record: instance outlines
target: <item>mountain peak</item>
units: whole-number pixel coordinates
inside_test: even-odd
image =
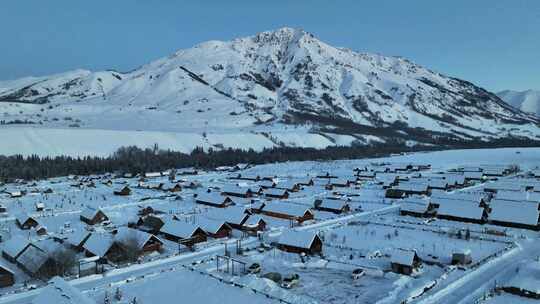
[[[288,43],[300,39],[302,36],[309,35],[308,33],[301,29],[292,28],[288,27],[283,27],[276,30],[271,31],[267,31],[261,32],[251,38],[256,43],[266,43],[277,44]]]

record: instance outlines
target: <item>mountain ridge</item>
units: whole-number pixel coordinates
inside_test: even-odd
[[[129,72],[76,70],[55,75],[0,82],[0,102],[6,109],[0,117],[4,124],[15,125],[25,123],[44,128],[70,128],[188,132],[200,134],[244,133],[264,136],[276,145],[296,145],[291,137],[317,134],[334,140],[336,144],[366,144],[373,142],[403,141],[410,144],[464,141],[488,141],[507,137],[540,140],[540,118],[510,106],[496,95],[469,82],[432,71],[403,58],[356,52],[345,48],[335,48],[317,39],[311,34],[299,29],[282,28],[230,41],[208,41],[151,62]]]

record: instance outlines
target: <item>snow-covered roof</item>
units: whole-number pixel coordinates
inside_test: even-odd
[[[69,235],[66,241],[68,243],[74,246],[79,246],[91,233],[88,231],[82,229],[78,229],[73,232],[73,233]]]
[[[447,198],[431,197],[431,202],[435,204],[439,204],[439,208],[443,206],[444,205],[457,205],[464,204],[477,206],[481,205],[478,203],[480,202],[461,199],[451,199]]]
[[[211,219],[220,219],[230,223],[237,224],[241,223],[249,216],[246,212],[246,208],[235,207],[233,206],[228,208],[214,208],[207,213],[207,217]]]
[[[490,221],[491,220],[510,223],[516,223],[529,225],[536,226],[538,223],[540,212],[538,209],[538,203],[516,202],[500,200],[493,200],[490,205],[491,211],[488,217]]]
[[[160,231],[164,233],[182,238],[191,238],[197,229],[202,229],[198,224],[186,223],[186,222],[168,219],[160,230]]]
[[[316,233],[307,231],[298,231],[288,230],[283,232],[279,239],[278,244],[286,245],[301,248],[309,249],[311,246],[314,240],[318,237]]]
[[[26,222],[27,220],[31,218],[27,213],[21,212],[14,215],[17,221],[22,224]]]
[[[348,202],[341,200],[326,199],[322,199],[317,205],[321,208],[326,208],[336,210],[340,210],[347,206],[348,206]]]
[[[117,232],[117,233],[114,237],[114,241],[123,242],[131,240],[136,240],[138,248],[142,249],[147,242],[152,238],[158,238],[153,235],[149,233],[135,229],[124,227],[120,227]]]
[[[221,227],[225,225],[228,226],[223,220],[215,220],[202,217],[197,218],[197,224],[206,232],[208,233],[215,234],[218,232]]]
[[[88,207],[85,207],[81,212],[80,216],[82,216],[82,217],[90,220],[94,218],[96,215],[101,209],[96,209]]]
[[[228,197],[221,195],[220,193],[214,192],[210,192],[212,193],[203,193],[197,194],[196,200],[199,201],[211,204],[218,205],[222,205]]]
[[[437,215],[444,215],[463,218],[481,220],[483,215],[484,209],[475,204],[469,203],[457,203],[453,204],[449,203],[447,204],[442,204],[437,211]]]
[[[393,189],[401,190],[406,191],[422,192],[426,192],[428,189],[428,184],[426,183],[403,182],[402,183],[401,181],[398,185],[393,187]]]
[[[274,196],[283,196],[287,194],[289,192],[285,189],[271,188],[267,189],[264,192],[265,195]]]
[[[463,175],[466,179],[481,179],[483,177],[483,173],[479,171],[466,171],[468,172],[464,172]]]
[[[28,246],[17,259],[17,262],[24,266],[25,269],[32,273],[36,273],[42,265],[46,262],[48,258],[48,254],[40,249],[34,246]]]
[[[448,193],[450,192],[438,191],[433,191],[431,195],[432,201],[436,201],[439,199],[446,199],[466,201],[471,201],[475,202],[480,203],[481,201],[486,199],[486,193],[482,192],[463,192],[463,191]]]
[[[245,221],[244,226],[249,227],[253,227],[257,226],[262,220],[264,223],[264,219],[260,216],[256,215],[250,215],[246,222]]]
[[[50,280],[47,286],[41,290],[39,294],[32,300],[31,304],[96,304],[96,302],[91,299],[83,294],[60,277],[55,277]]]
[[[13,237],[4,243],[3,244],[3,251],[10,256],[15,257],[21,253],[30,243],[28,240],[23,237],[19,235],[14,235]]]
[[[393,263],[403,265],[412,266],[414,263],[414,259],[417,253],[413,250],[397,249],[392,252],[391,257],[391,263]]]
[[[249,188],[236,186],[232,185],[227,185],[223,187],[222,188],[221,192],[224,193],[228,193],[239,194],[244,195],[248,193],[248,191],[252,191]]]
[[[540,262],[536,261],[531,261],[526,263],[522,263],[517,272],[509,282],[503,285],[509,287],[514,287],[519,289],[529,291],[540,295]]]
[[[540,202],[540,193],[535,192],[521,191],[498,191],[495,196],[495,198],[505,200],[523,201],[527,201]]]
[[[110,248],[113,243],[113,236],[107,233],[93,233],[88,239],[83,246],[83,248],[95,255],[101,257],[105,255]]]
[[[289,203],[277,202],[273,202],[271,203],[265,204],[263,208],[263,211],[267,211],[282,214],[292,215],[293,216],[300,217],[304,216],[307,211],[311,212],[311,209],[308,207]]]

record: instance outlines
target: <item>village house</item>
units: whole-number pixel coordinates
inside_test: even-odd
[[[455,221],[468,222],[482,224],[486,222],[487,217],[487,213],[485,209],[473,203],[464,202],[460,202],[456,200],[455,203],[447,203],[440,205],[438,209],[436,214],[437,218]]]
[[[340,200],[320,199],[316,199],[314,203],[314,208],[317,210],[323,211],[330,212],[337,214],[345,213],[350,212],[350,206],[348,202]]]
[[[197,220],[197,224],[202,228],[209,237],[216,238],[223,238],[230,237],[232,231],[232,227],[228,225],[225,221],[221,220],[207,219],[209,218],[199,217]]]
[[[114,236],[113,242],[105,254],[106,258],[112,261],[124,261],[129,256],[134,254],[143,255],[148,253],[160,251],[164,243],[156,236],[142,231],[125,227],[120,227]]]
[[[264,192],[265,197],[272,198],[281,199],[285,199],[289,198],[289,192],[286,190],[284,189],[270,188],[268,190],[267,188]]]
[[[163,216],[159,215],[151,214],[146,215],[140,216],[136,224],[138,229],[152,234],[157,234],[161,229],[165,223],[165,219]]]
[[[351,185],[356,183],[356,180],[349,179],[345,178],[337,178],[333,179],[330,179],[328,183],[334,187],[350,187]]]
[[[242,226],[242,230],[252,233],[255,233],[261,231],[265,231],[267,226],[267,224],[265,220],[260,216],[256,215],[250,215],[248,219],[244,222]]]
[[[242,180],[256,181],[260,181],[261,179],[262,178],[258,175],[253,175],[245,174],[237,173],[239,174],[231,175],[229,178],[229,179]]]
[[[24,250],[29,246],[34,246],[26,238],[16,235],[7,241],[3,243],[3,247],[2,256],[8,261],[15,264],[17,259]]]
[[[197,243],[204,242],[207,240],[207,234],[198,224],[188,223],[176,220],[167,220],[159,232],[167,239],[176,242],[180,242],[185,245],[190,247]]]
[[[275,182],[268,180],[263,180],[257,185],[264,189],[273,188],[275,188],[277,184]]]
[[[221,194],[227,196],[243,197],[244,198],[252,197],[254,193],[253,193],[251,189],[246,187],[230,186],[226,186],[221,190]]]
[[[36,202],[35,205],[35,209],[37,212],[41,212],[45,210],[45,204],[42,202]]]
[[[495,199],[491,201],[489,208],[490,210],[488,217],[488,219],[491,224],[503,226],[536,230],[540,230],[539,219],[540,221],[540,216],[539,203],[537,203],[526,201],[518,202],[520,201],[514,201]]]
[[[14,285],[15,281],[15,276],[13,271],[8,267],[2,264],[0,264],[0,288],[8,287]]]
[[[428,200],[410,200],[408,199],[401,203],[400,210],[400,215],[405,216],[423,217],[427,217],[434,216],[435,214],[433,206],[430,204]]]
[[[287,182],[278,183],[276,187],[276,188],[281,189],[287,190],[289,192],[297,192],[301,190],[301,186],[299,183],[292,181],[285,181]]]
[[[276,245],[278,249],[286,252],[302,254],[311,255],[317,254],[321,254],[322,252],[323,243],[321,239],[317,234],[313,232],[303,231],[293,231],[289,230],[282,233]]]
[[[301,223],[305,221],[314,219],[314,215],[311,209],[307,207],[288,203],[278,202],[271,202],[273,203],[263,204],[258,207],[252,208],[253,212],[262,214],[273,217],[294,221]]]
[[[66,245],[67,244],[73,249],[76,251],[81,252],[84,250],[84,245],[86,242],[90,237],[92,233],[88,231],[82,230],[75,230],[72,234],[71,233],[65,241]]]
[[[80,220],[84,222],[89,225],[93,225],[104,222],[104,221],[108,221],[109,219],[102,209],[95,209],[87,207],[83,209],[80,215]]]
[[[57,272],[57,264],[61,264],[63,262],[54,259],[54,256],[49,254],[49,253],[61,248],[61,245],[51,240],[46,240],[35,246],[28,246],[16,260],[17,266],[30,276],[34,278],[45,278],[49,277]]]
[[[221,195],[220,194],[215,192],[210,192],[212,193],[201,193],[195,194],[195,201],[196,203],[219,208],[224,208],[229,206],[233,204],[233,202],[231,198],[227,196]]]
[[[462,250],[457,250],[452,253],[452,257],[451,262],[452,265],[467,265],[472,263],[472,259],[471,250],[469,249],[464,249]]]
[[[421,265],[421,261],[417,254],[415,250],[395,249],[391,256],[391,267],[392,271],[399,274],[410,275]]]
[[[118,190],[113,192],[114,195],[123,196],[127,196],[131,195],[131,191],[130,187],[126,185],[120,190]]]
[[[320,174],[315,177],[320,178],[324,178],[328,179],[337,178],[337,176],[330,173],[330,172],[327,172]]]
[[[303,177],[305,178],[296,178],[295,181],[298,185],[305,186],[313,186],[314,184],[314,182],[312,178],[308,177]]]
[[[18,225],[20,229],[27,230],[37,227],[39,225],[38,221],[34,218],[25,213],[19,213],[15,215],[17,225]]]
[[[106,254],[112,245],[113,243],[113,236],[108,233],[92,233],[88,239],[84,242],[83,249],[87,257],[96,256],[100,258],[105,258]]]

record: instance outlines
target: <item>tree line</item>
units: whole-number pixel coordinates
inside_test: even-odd
[[[110,156],[106,157],[89,156],[83,157],[58,156],[54,157],[41,157],[34,155],[25,157],[21,155],[7,156],[0,156],[0,181],[9,181],[15,179],[31,180],[70,175],[85,175],[111,173],[130,173],[135,174],[148,172],[163,171],[173,168],[179,168],[194,167],[204,169],[211,169],[220,166],[232,166],[239,163],[259,164],[290,161],[353,159],[372,157],[381,157],[396,153],[405,152],[430,151],[455,148],[518,147],[540,146],[539,142],[502,140],[488,143],[484,142],[469,142],[450,146],[446,145],[418,145],[411,147],[399,142],[388,142],[384,144],[343,146],[331,146],[323,149],[292,147],[280,147],[268,148],[261,151],[234,149],[233,148],[216,150],[211,148],[206,150],[198,146],[190,153],[159,149],[157,145],[152,148],[143,149],[132,146],[120,148]]]

